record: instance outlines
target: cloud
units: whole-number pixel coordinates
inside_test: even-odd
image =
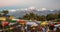
[[[53,11],[55,10],[51,10],[49,11]]]
[[[33,10],[37,8],[33,6],[32,6],[27,9]]]
[[[42,8],[41,10],[48,10],[46,8]]]
[[[32,6],[31,6],[27,8],[15,9],[8,10],[11,12],[22,11],[34,11],[32,10],[36,11],[34,10],[39,11],[46,11],[48,9],[44,8],[39,8]]]
[[[11,9],[11,10],[8,11],[10,12],[15,12],[16,10],[15,9]]]
[[[31,10],[35,10],[37,8],[32,6],[31,7],[25,8],[20,9],[20,10],[24,10],[26,11],[29,10],[27,11]]]

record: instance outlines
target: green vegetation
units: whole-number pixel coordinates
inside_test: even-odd
[[[3,10],[2,13],[7,14],[10,12],[7,10]]]
[[[52,20],[59,19],[60,17],[60,13],[49,14],[45,16],[44,15],[40,16],[42,15],[38,15],[33,13],[29,13],[31,14],[27,14],[23,16],[23,19],[30,20],[30,19],[33,20],[33,19],[38,21],[42,21],[49,20],[47,21]]]

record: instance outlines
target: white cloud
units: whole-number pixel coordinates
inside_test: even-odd
[[[42,11],[39,9],[37,9],[37,11]]]
[[[23,9],[27,11],[28,9],[27,8]]]
[[[48,10],[46,8],[42,8],[41,10]]]
[[[29,9],[25,8],[23,10],[23,8],[19,10],[24,11],[28,10]]]
[[[32,6],[27,8],[22,9],[24,8],[20,9],[22,11],[30,11],[38,9],[37,8]]]
[[[21,9],[19,10],[23,10],[25,9]]]
[[[27,9],[33,10],[37,8],[33,6],[32,6]]]
[[[32,6],[27,8],[15,9],[8,10],[11,12],[21,11],[25,11],[23,12],[28,11],[34,11],[32,10],[41,11],[47,11],[47,9],[45,8],[40,8],[40,9]],[[49,10],[52,11],[54,10]]]
[[[34,11],[32,10],[41,11],[46,11],[48,9],[44,8],[40,8],[40,9],[32,6],[31,7],[25,8],[23,10],[23,8],[19,10],[24,11]]]
[[[15,12],[16,10],[15,9],[11,9],[11,10],[8,11],[10,12]]]
[[[49,11],[53,11],[55,10],[51,10]]]

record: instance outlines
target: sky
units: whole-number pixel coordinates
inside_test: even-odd
[[[0,0],[0,10],[9,9],[21,9],[31,7],[35,7],[41,9],[42,8],[46,9],[44,8],[49,9],[60,9],[60,0]]]

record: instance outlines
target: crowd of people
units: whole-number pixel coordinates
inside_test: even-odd
[[[8,30],[4,30],[0,32],[60,32],[60,25],[59,24],[55,24],[53,25],[54,24],[42,25],[35,22],[36,24],[38,24],[38,25],[27,25],[27,24],[19,24],[17,23],[18,24],[12,25],[10,26],[11,29],[8,29]],[[3,27],[0,26],[0,28],[2,28],[3,29]],[[5,28],[4,29],[5,29]]]

